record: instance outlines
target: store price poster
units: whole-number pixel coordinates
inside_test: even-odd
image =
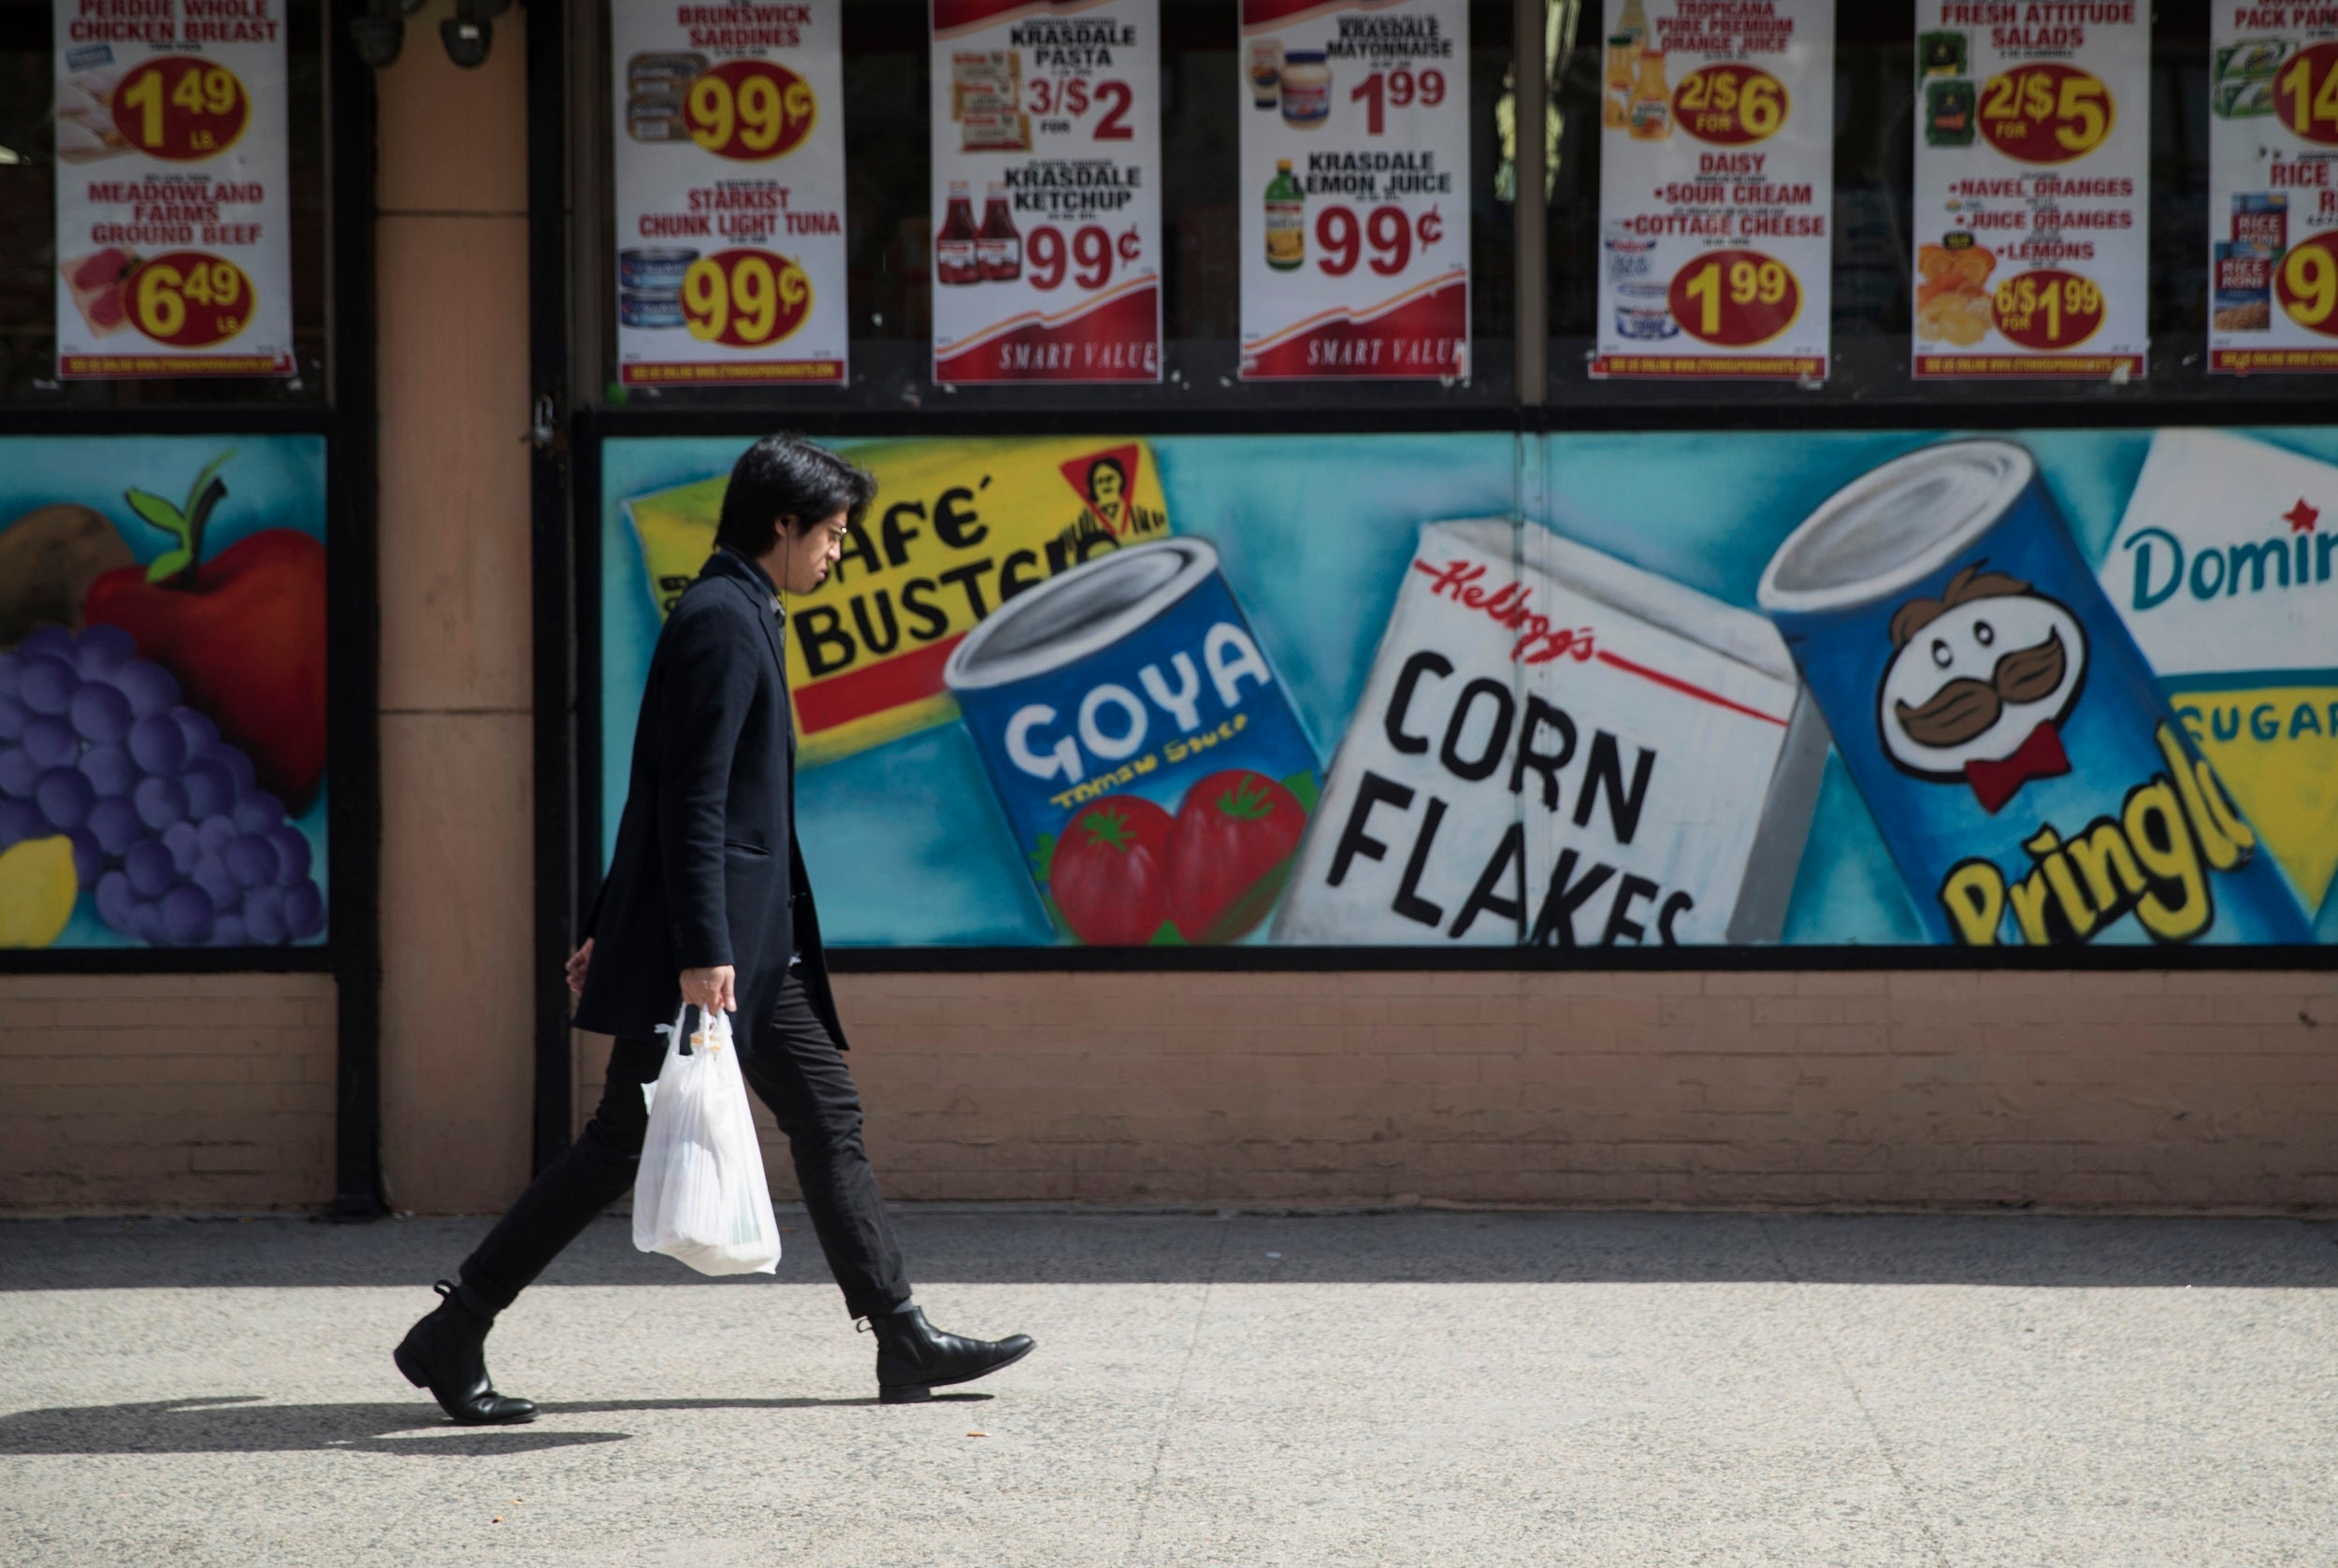
[[[1927,0],[1918,7],[1913,204],[1916,285],[1912,366],[1916,379],[2131,378],[2145,374],[2148,337],[2149,12],[2141,4],[1977,4]]]
[[[289,377],[295,374],[287,153],[286,50],[281,0],[222,7],[198,0],[148,0],[134,8],[104,0],[55,0],[57,372],[62,380],[98,380],[199,376]]]
[[[1832,209],[1834,0],[1605,0],[1602,26],[1601,237],[1595,378],[1824,380],[1829,367]]]
[[[1454,380],[1469,376],[1469,78],[1467,7],[1462,0],[1329,3],[1319,0],[1242,0],[1239,52],[1241,310],[1243,380]]]
[[[932,99],[933,373],[936,383],[1154,382],[1161,381],[1160,49],[1156,0],[933,0],[931,35]]]
[[[2213,8],[2210,94],[2210,369],[2225,373],[2338,371],[2338,5],[2241,5],[2221,0]]]
[[[611,7],[618,376],[623,385],[844,384],[847,376],[848,310],[840,0],[724,7],[627,0]]]

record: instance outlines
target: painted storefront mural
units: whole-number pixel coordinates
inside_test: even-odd
[[[789,605],[788,655],[802,743],[801,830],[831,940],[856,944],[1857,945],[2284,944],[2338,938],[2338,433],[2268,430],[1765,435],[1238,437],[895,440],[840,444],[878,475],[881,495],[829,584]],[[735,440],[612,441],[603,470],[603,825],[614,832],[641,683],[663,612],[704,559]]]
[[[325,444],[315,437],[0,438],[0,948],[271,947],[321,942],[326,930]]]

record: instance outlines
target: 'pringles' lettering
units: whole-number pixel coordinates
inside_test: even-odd
[[[2022,842],[2033,868],[2013,882],[1992,861],[1976,857],[1956,865],[1937,895],[1965,945],[1996,946],[2009,912],[2018,942],[2037,946],[2082,942],[2131,911],[2149,936],[2162,942],[2190,942],[2214,925],[2215,901],[2208,872],[2233,870],[2252,858],[2258,843],[2206,762],[2189,755],[2171,725],[2161,724],[2154,736],[2168,769],[2129,791],[2118,813],[2100,815],[2067,841],[2050,821]]]

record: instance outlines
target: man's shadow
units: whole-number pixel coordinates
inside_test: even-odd
[[[53,1407],[0,1415],[0,1456],[338,1451],[428,1457],[518,1454],[626,1440],[631,1432],[606,1431],[549,1430],[538,1425],[458,1428],[428,1403],[278,1404],[247,1394],[79,1407]],[[556,1402],[539,1404],[543,1416],[598,1416],[646,1411],[785,1410],[878,1404],[874,1396],[856,1399],[797,1398]],[[954,1401],[988,1401],[987,1393],[940,1396]]]

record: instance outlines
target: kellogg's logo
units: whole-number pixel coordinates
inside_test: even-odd
[[[1580,664],[1595,658],[1597,650],[1592,627],[1560,628],[1548,616],[1531,608],[1531,589],[1516,580],[1490,592],[1479,584],[1488,574],[1487,567],[1454,558],[1441,568],[1415,559],[1412,569],[1432,578],[1431,594],[1449,597],[1467,608],[1480,611],[1504,628],[1520,634],[1510,655],[1513,664],[1538,665],[1569,655]]]

